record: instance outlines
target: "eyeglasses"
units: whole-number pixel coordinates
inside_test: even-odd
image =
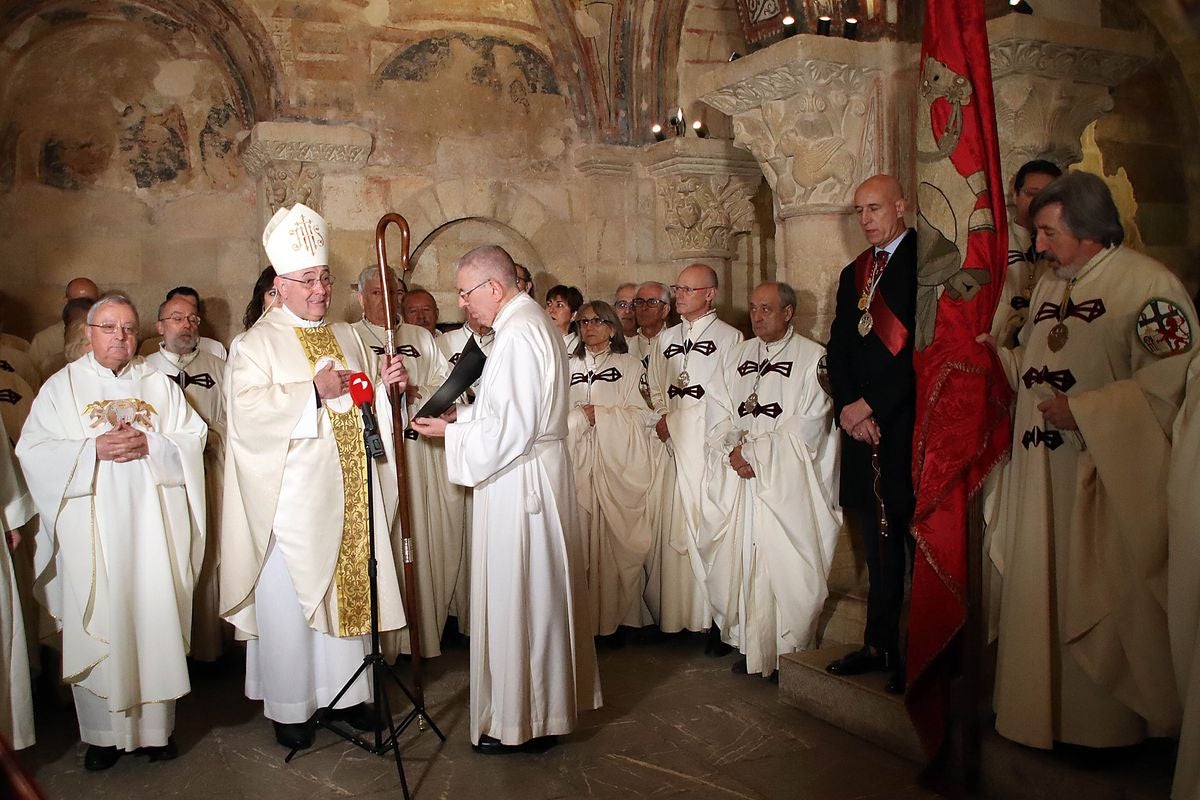
[[[120,334],[126,337],[135,337],[138,332],[137,326],[131,325],[120,325],[110,322],[97,324],[86,323],[88,327],[99,328],[106,336],[113,336]]]
[[[637,300],[622,300],[614,303],[614,307],[619,310],[627,310],[637,306]]]
[[[193,314],[189,315],[173,314],[174,315],[158,319],[158,321],[170,321],[176,324],[181,324],[186,321],[194,325],[198,325],[202,322],[202,318],[198,315]]]
[[[302,284],[311,292],[315,290],[318,284],[326,288],[331,288],[335,283],[335,278],[330,275],[320,275],[322,276],[306,279],[295,279],[281,274],[279,277],[285,280]]]
[[[637,298],[630,302],[635,307],[648,306],[652,308],[660,306],[665,306],[669,304],[669,301],[655,298],[645,299]]]
[[[607,321],[597,317],[592,318],[579,318],[577,321],[580,326],[605,325],[611,324]]]
[[[676,295],[680,295],[685,297],[689,296],[695,292],[710,289],[715,289],[715,286],[692,287],[677,285],[672,285],[669,287]]]
[[[458,294],[460,299],[464,301],[468,298],[471,293],[489,283],[491,279],[486,279],[468,290],[459,290]]]

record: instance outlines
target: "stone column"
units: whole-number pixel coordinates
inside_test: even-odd
[[[653,144],[643,148],[643,164],[654,185],[659,233],[656,260],[669,268],[667,282],[673,280],[680,269],[692,262],[706,263],[717,271],[721,284],[718,303],[727,306],[744,304],[734,302],[732,262],[736,254],[735,235],[750,231],[754,215],[753,199],[763,175],[753,157],[724,140],[677,137]]]
[[[360,170],[365,166],[373,147],[373,138],[368,131],[352,125],[322,125],[294,122],[258,122],[243,145],[241,156],[248,173],[258,179],[260,216],[263,227],[276,210],[300,202],[322,212],[321,176],[331,171]]]
[[[864,179],[880,172],[896,175],[907,187],[913,184],[913,166],[910,158],[918,46],[891,42],[860,42],[831,37],[798,35],[708,72],[699,82],[703,101],[732,117],[736,143],[754,155],[773,191],[777,227],[776,246],[780,279],[789,281],[798,293],[797,328],[808,336],[824,342],[832,319],[839,270],[866,246],[852,216],[853,189]]]
[[[1002,167],[1006,189],[1020,166],[1033,158],[1047,158],[1065,167],[1082,159],[1081,138],[1084,129],[1113,107],[1110,90],[1133,75],[1153,56],[1153,42],[1149,35],[1048,19],[1038,16],[1011,14],[988,21],[988,29]]]

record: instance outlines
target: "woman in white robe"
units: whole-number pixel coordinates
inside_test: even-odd
[[[652,622],[642,597],[645,585],[644,565],[652,540],[646,490],[653,478],[647,431],[649,412],[639,393],[640,363],[636,355],[630,354],[617,317],[610,304],[595,300],[582,306],[577,319],[582,341],[569,359],[571,411],[568,418],[570,448],[583,526],[592,622],[597,635],[607,636],[616,632],[619,626],[641,627]]]
[[[572,286],[556,285],[546,293],[546,310],[551,320],[562,335],[566,352],[571,354],[578,347],[580,340],[576,320],[583,303],[583,296],[579,289]]]

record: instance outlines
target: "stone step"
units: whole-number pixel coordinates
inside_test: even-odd
[[[1161,740],[1150,741],[1140,747],[1092,755],[1090,763],[1073,752],[1048,752],[1018,745],[989,730],[981,743],[980,796],[1000,800],[1165,800],[1169,795],[1173,761],[1173,743]],[[888,674],[881,672],[851,677],[834,676],[824,671],[827,664],[861,645],[831,645],[817,650],[788,654],[781,657],[779,680],[780,700],[919,765],[925,762],[923,750],[900,697],[883,691]]]
[[[819,622],[818,637],[822,647],[849,644],[861,644],[866,621],[866,591],[848,590],[836,590],[831,587]]]

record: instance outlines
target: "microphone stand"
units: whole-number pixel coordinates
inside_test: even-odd
[[[318,709],[308,722],[316,727],[328,730],[367,752],[380,756],[386,755],[389,751],[394,754],[404,800],[411,798],[401,757],[399,737],[416,716],[417,699],[388,666],[381,650],[379,619],[376,547],[376,533],[372,492],[373,461],[384,456],[384,445],[369,402],[359,405],[363,417],[367,495],[369,600],[370,606],[370,649],[360,665],[327,706]],[[368,668],[372,687],[374,708],[374,729],[372,738],[368,739],[335,725],[337,703]],[[394,720],[386,688],[388,682],[394,683],[414,704],[415,708],[399,726]],[[289,763],[300,748],[293,748],[284,760]],[[443,742],[445,737],[430,720],[430,726]]]

